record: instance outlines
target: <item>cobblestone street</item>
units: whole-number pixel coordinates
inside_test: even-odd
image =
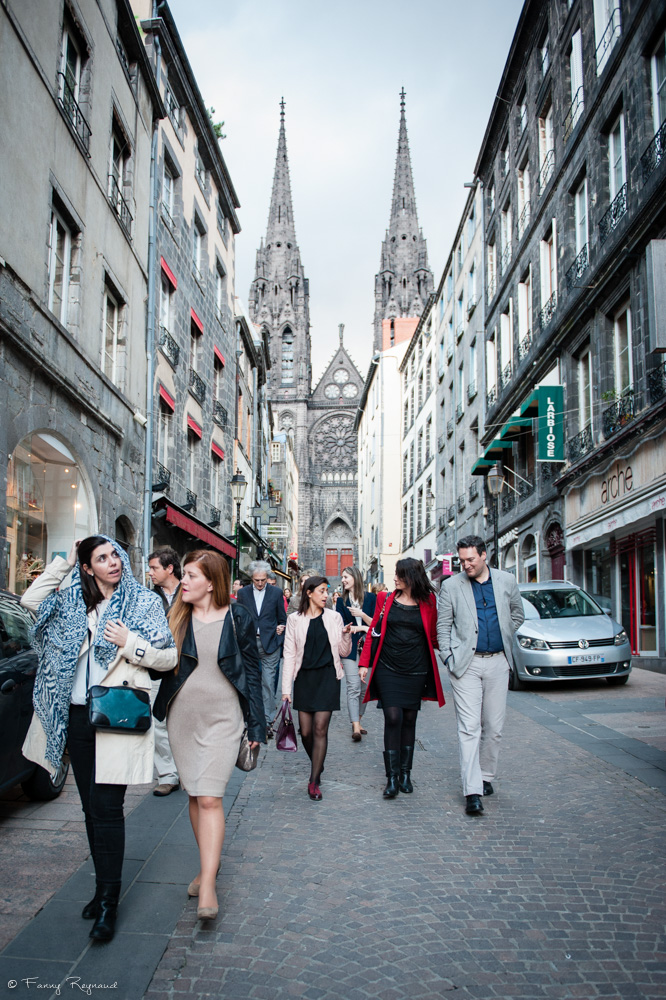
[[[240,998],[303,997],[309,1000],[433,999],[450,991],[462,998],[653,998],[666,996],[663,867],[665,784],[658,790],[625,772],[618,761],[599,758],[608,750],[601,739],[556,719],[603,704],[606,713],[656,710],[657,691],[663,699],[663,678],[635,670],[629,688],[612,692],[599,683],[581,689],[571,686],[545,698],[522,692],[512,695],[496,794],[486,800],[483,818],[466,817],[459,788],[453,707],[425,707],[417,733],[423,745],[415,756],[414,796],[382,801],[381,716],[372,705],[366,714],[370,733],[361,746],[351,744],[343,712],[335,719],[319,805],[307,799],[304,754],[279,754],[271,747],[257,772],[245,780],[231,816],[219,884],[221,916],[209,930],[197,929],[194,903],[187,906],[147,994],[147,1000],[169,1000],[178,996]],[[587,744],[579,746],[535,719],[538,714]],[[665,756],[645,746],[655,761]]]
[[[19,998],[29,993],[24,976],[55,984],[75,975],[97,984],[115,983],[119,1000],[303,997],[309,1000],[431,1000],[450,992],[461,998],[653,1000],[666,996],[664,853],[666,754],[663,749],[664,676],[635,669],[626,688],[612,690],[602,683],[560,685],[555,689],[511,693],[499,779],[481,818],[465,816],[459,782],[453,706],[426,706],[419,721],[413,795],[382,801],[381,714],[371,705],[365,718],[369,734],[359,746],[351,743],[345,712],[334,717],[320,804],[307,799],[305,755],[263,751],[258,770],[243,780],[238,771],[224,800],[229,820],[218,889],[221,916],[205,928],[196,921],[196,901],[186,901],[185,887],[196,870],[197,858],[182,791],[162,801],[137,789],[130,799],[125,885],[116,938],[109,945],[91,947],[79,912],[93,885],[89,860],[65,882],[83,848],[73,787],[59,807],[67,828],[53,831],[54,805],[32,806],[4,800],[0,864],[8,874],[22,833],[27,853],[3,894],[5,948],[0,954],[0,994]],[[33,870],[47,873],[26,893],[29,853]],[[68,829],[74,836],[69,855],[61,853]]]

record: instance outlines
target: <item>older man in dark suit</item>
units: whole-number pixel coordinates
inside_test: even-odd
[[[457,543],[462,572],[443,582],[439,593],[437,629],[440,653],[449,671],[457,721],[463,789],[466,800],[466,812],[471,815],[483,813],[482,796],[493,794],[492,780],[495,776],[505,713],[514,633],[524,621],[523,606],[515,576],[487,567],[486,547],[482,537],[470,535],[462,538]]]
[[[247,608],[253,616],[256,635],[257,647],[262,669],[262,690],[267,732],[267,739],[273,736],[271,724],[276,710],[276,675],[282,651],[283,635],[286,624],[286,614],[282,592],[279,588],[266,585],[271,568],[267,562],[255,561],[248,566],[252,584],[241,588],[236,595],[237,602]]]

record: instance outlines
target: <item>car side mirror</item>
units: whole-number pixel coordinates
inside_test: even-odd
[[[612,610],[605,610],[605,612],[607,616],[612,617]]]

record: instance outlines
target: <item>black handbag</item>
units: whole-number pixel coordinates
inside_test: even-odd
[[[242,771],[247,772],[254,770],[257,766],[259,750],[259,746],[251,748],[246,725],[241,737],[238,755],[235,766]],[[236,654],[237,668],[244,669],[238,641],[234,617],[230,605],[228,613],[231,617],[232,627],[237,650]]]
[[[142,735],[149,731],[152,723],[152,718],[149,693],[143,690],[132,688],[126,680],[122,686],[114,686],[94,685],[88,689],[90,664],[90,647],[89,645],[86,678],[88,718],[91,726],[97,730]]]

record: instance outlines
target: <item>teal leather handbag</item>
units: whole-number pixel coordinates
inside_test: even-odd
[[[127,733],[144,734],[151,728],[151,712],[149,692],[132,688],[128,684],[116,687],[95,685],[88,690],[88,708],[89,722],[95,729]]]

